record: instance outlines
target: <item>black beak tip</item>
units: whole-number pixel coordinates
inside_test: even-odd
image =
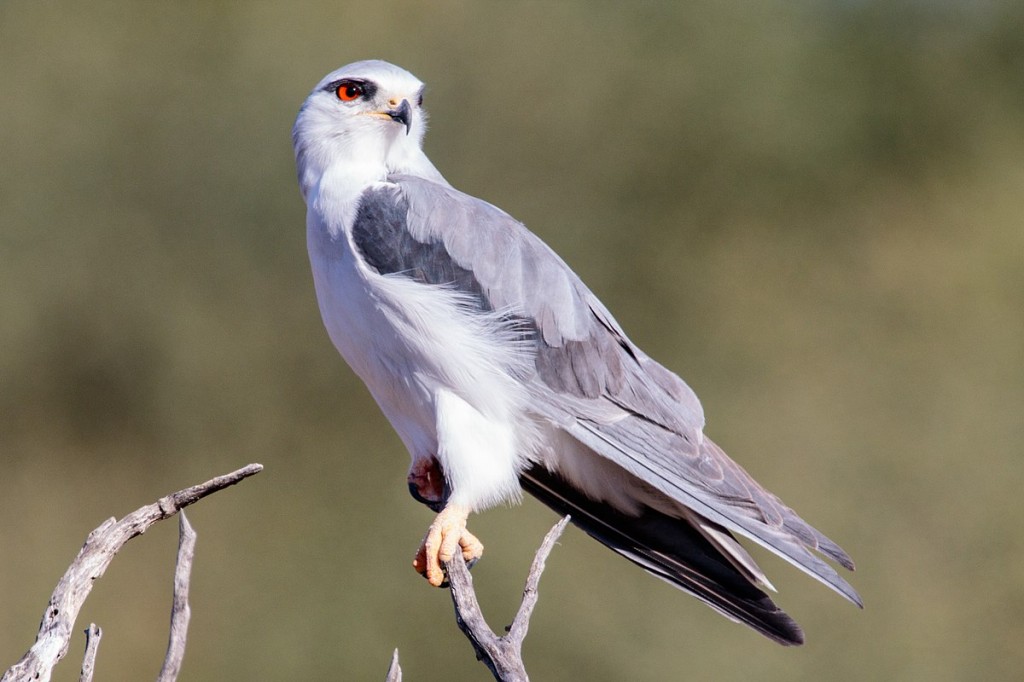
[[[395,109],[387,112],[390,117],[395,121],[401,123],[405,126],[407,136],[411,130],[412,116],[412,112],[408,100],[402,100],[401,104]]]

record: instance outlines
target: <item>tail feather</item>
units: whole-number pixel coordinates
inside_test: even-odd
[[[654,575],[691,594],[730,619],[743,623],[782,645],[800,645],[805,640],[798,624],[783,611],[739,569],[725,556],[695,527],[686,521],[648,508],[639,516],[630,516],[586,497],[559,477],[540,466],[534,466],[519,477],[523,488],[559,514],[569,514],[573,523],[593,537]]]

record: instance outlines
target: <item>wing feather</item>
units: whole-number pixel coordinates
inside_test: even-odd
[[[747,572],[740,570],[697,528],[650,509],[638,516],[623,514],[606,505],[589,500],[558,476],[536,466],[521,475],[521,483],[526,490],[560,514],[570,514],[572,522],[592,537],[659,578],[694,596],[732,620],[746,624],[771,639],[784,645],[800,645],[804,640],[800,627],[761,590],[756,587]]]

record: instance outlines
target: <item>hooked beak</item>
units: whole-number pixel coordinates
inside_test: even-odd
[[[411,128],[412,116],[411,108],[408,101],[403,99],[401,103],[396,109],[390,110],[385,112],[393,121],[401,123],[405,126],[407,136],[409,133]]]

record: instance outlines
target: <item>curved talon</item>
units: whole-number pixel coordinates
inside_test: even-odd
[[[457,505],[447,505],[437,516],[430,526],[413,561],[414,568],[426,578],[430,584],[439,587],[444,586],[446,582],[442,564],[449,561],[455,556],[456,548],[460,548],[464,560],[471,565],[479,559],[483,551],[483,545],[474,535],[466,530],[466,523],[470,509]]]

